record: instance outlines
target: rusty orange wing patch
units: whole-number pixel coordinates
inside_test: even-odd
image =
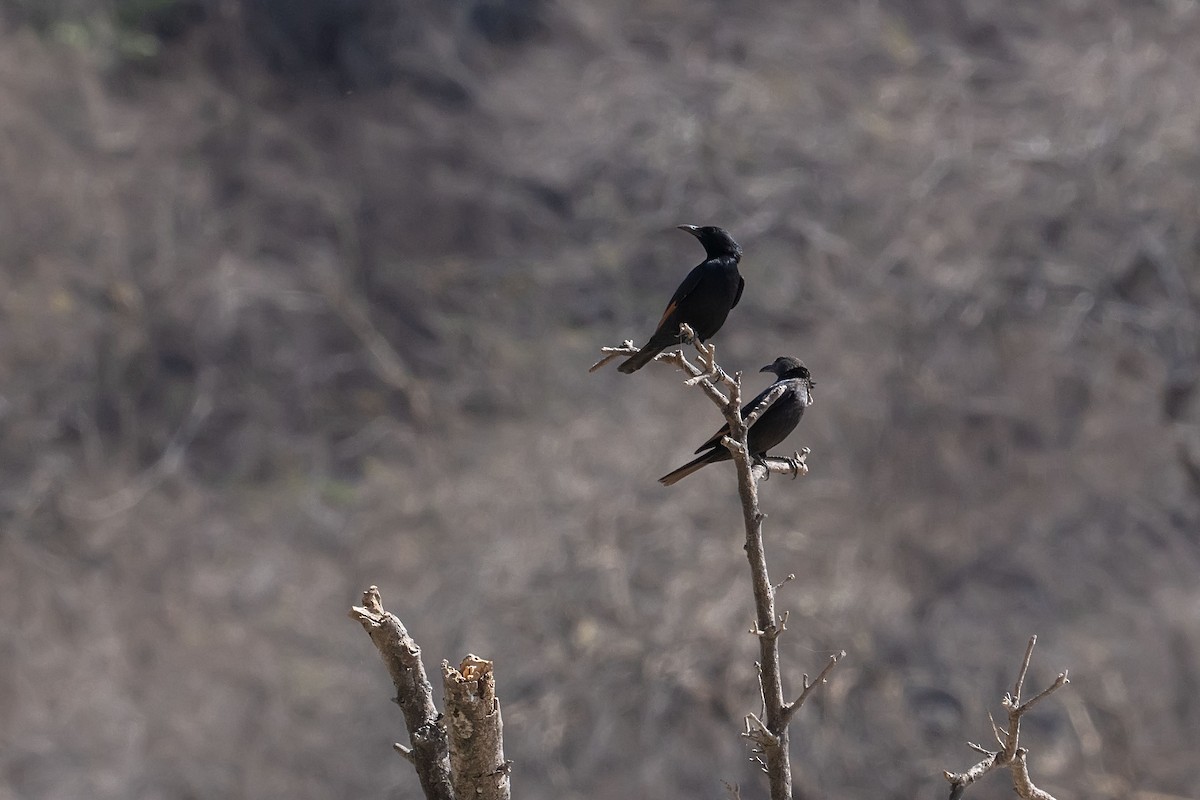
[[[677,308],[677,302],[672,301],[667,307],[662,316],[656,328],[656,331],[662,329],[668,318]]]

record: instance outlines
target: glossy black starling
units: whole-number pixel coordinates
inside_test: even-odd
[[[696,236],[706,251],[706,259],[689,273],[673,295],[654,333],[638,353],[619,365],[618,369],[624,373],[632,373],[651,361],[658,353],[680,341],[680,326],[686,322],[701,341],[706,341],[721,328],[730,310],[739,302],[745,283],[737,268],[742,254],[741,248],[724,229],[713,226],[682,225],[678,227]]]
[[[759,371],[775,373],[776,381],[743,407],[741,414],[743,420],[760,406],[773,389],[783,383],[785,390],[749,428],[747,438],[752,458],[763,458],[769,449],[783,441],[798,424],[806,407],[812,404],[814,382],[808,369],[799,360],[788,357],[780,357]],[[731,452],[720,442],[730,431],[727,424],[694,452],[702,455],[659,479],[662,484],[669,486],[707,465],[731,459]]]

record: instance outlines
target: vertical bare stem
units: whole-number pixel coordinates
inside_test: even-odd
[[[495,694],[495,681],[492,662],[468,654],[457,670],[443,660],[444,696],[446,707],[453,789],[457,797],[478,800],[510,800],[510,771],[503,750],[500,704]]]
[[[731,450],[735,462],[746,536],[745,549],[750,566],[756,611],[756,630],[760,648],[759,661],[760,679],[765,708],[765,730],[757,740],[763,750],[772,800],[791,800],[792,790],[788,727],[780,667],[778,636],[781,631],[775,609],[774,588],[770,582],[762,533],[763,515],[759,508],[756,481],[746,439],[747,428],[740,416],[740,387],[735,380],[725,413],[735,445]]]
[[[775,610],[774,590],[769,580],[762,534],[762,514],[758,511],[757,493],[749,462],[741,461],[737,466],[740,493],[743,504],[747,538],[745,547],[752,575],[760,650],[760,674],[766,714],[765,725],[774,738],[764,747],[772,800],[786,800],[792,797],[792,779],[788,744],[789,737],[784,703],[779,651],[777,640],[780,631]]]
[[[794,478],[807,473],[806,450],[792,458],[763,458],[756,463],[748,448],[747,431],[755,419],[741,419],[740,373],[732,377],[715,362],[715,348],[693,340],[700,366],[690,362],[680,349],[660,354],[656,360],[677,366],[687,374],[686,385],[699,387],[721,410],[728,424],[729,435],[721,441],[730,451],[735,464],[746,536],[745,548],[751,571],[756,613],[756,633],[759,640],[759,677],[764,706],[764,720],[753,714],[747,715],[744,735],[753,742],[761,753],[764,770],[768,776],[771,800],[790,800],[792,796],[792,776],[790,762],[788,724],[815,686],[821,685],[844,652],[833,656],[813,684],[805,677],[803,691],[791,705],[784,701],[778,638],[785,628],[785,620],[776,615],[774,587],[769,579],[762,530],[763,516],[758,505],[757,482],[771,473],[790,473]],[[616,358],[637,353],[631,341],[618,346],[601,348],[604,355],[590,370],[595,371]],[[767,398],[757,413],[762,414],[777,395]],[[681,338],[692,340],[690,327],[681,328]],[[717,385],[723,384],[731,390],[728,399]]]

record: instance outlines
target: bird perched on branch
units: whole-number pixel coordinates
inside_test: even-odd
[[[806,407],[812,404],[814,381],[809,370],[799,360],[789,357],[779,357],[771,364],[763,367],[760,371],[775,373],[777,380],[742,408],[741,416],[744,420],[759,409],[776,389],[782,391],[751,425],[747,433],[747,439],[751,456],[757,459],[764,458],[768,450],[783,441],[798,424]],[[660,483],[669,486],[707,465],[731,459],[731,453],[720,441],[729,434],[731,428],[727,424],[694,452],[702,455],[659,479]]]
[[[618,366],[622,373],[632,373],[651,361],[660,352],[681,340],[680,325],[687,323],[702,342],[710,338],[721,328],[731,309],[737,305],[744,287],[744,281],[738,270],[738,264],[742,254],[741,248],[724,229],[713,226],[680,225],[680,229],[689,232],[697,238],[706,250],[706,259],[688,274],[672,296],[653,335],[637,353]]]

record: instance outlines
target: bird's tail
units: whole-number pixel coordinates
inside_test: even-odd
[[[662,348],[655,348],[648,343],[636,354],[632,356],[618,366],[619,371],[627,374],[635,372],[653,360],[656,355],[661,352]]]
[[[714,462],[713,456],[716,451],[711,450],[660,478],[659,482],[665,486],[669,486],[673,485],[685,477]]]

